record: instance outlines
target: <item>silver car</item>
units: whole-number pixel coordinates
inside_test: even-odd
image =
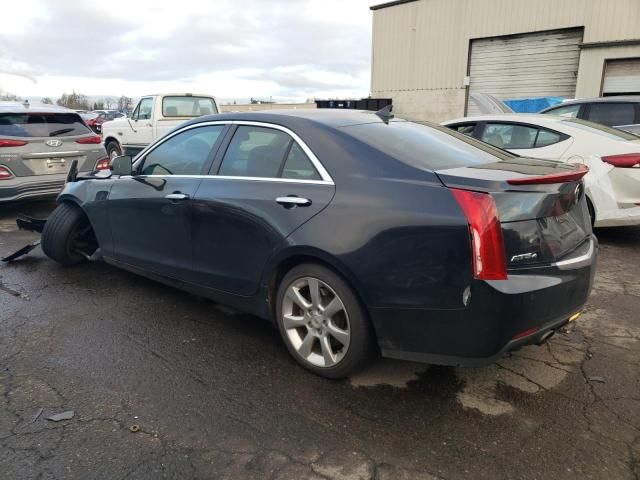
[[[73,160],[77,160],[79,173],[108,169],[109,161],[99,136],[94,134],[75,111],[58,106],[33,104],[14,102],[0,102],[0,203],[31,198],[39,198],[57,195],[62,188]]]

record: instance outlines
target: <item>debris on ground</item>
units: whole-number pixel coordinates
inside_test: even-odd
[[[588,379],[590,381],[600,383],[605,383],[606,381],[604,377],[600,376],[589,376]]]
[[[130,429],[131,432],[134,433],[138,432],[141,429],[139,425],[135,424],[131,426]]]
[[[34,423],[40,417],[43,412],[44,409],[43,408],[39,408],[39,409],[36,413],[32,419],[29,423]]]
[[[71,410],[70,411],[66,411],[61,413],[52,415],[48,417],[47,416],[47,420],[50,420],[55,422],[72,419],[74,416],[74,412],[75,411]]]

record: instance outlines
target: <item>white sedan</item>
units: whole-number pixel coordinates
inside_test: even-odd
[[[587,165],[591,171],[585,176],[585,187],[590,212],[594,226],[640,225],[640,137],[601,125],[577,119],[537,114],[496,114],[465,118],[444,122],[443,125],[518,155]]]

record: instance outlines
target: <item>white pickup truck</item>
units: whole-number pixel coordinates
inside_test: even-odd
[[[125,154],[134,156],[145,147],[180,124],[190,119],[204,115],[220,113],[215,98],[211,96],[186,93],[176,94],[148,95],[141,98],[130,116],[113,120],[102,124],[102,132],[104,145],[110,158]]]

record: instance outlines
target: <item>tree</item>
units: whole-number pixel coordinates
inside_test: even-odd
[[[93,110],[101,110],[105,109],[105,106],[103,101],[99,102],[94,102],[93,105]]]
[[[117,104],[117,106],[118,110],[123,111],[127,111],[131,109],[132,107],[132,99],[129,97],[123,95],[118,99]]]
[[[44,104],[53,104],[53,102],[51,98],[49,97],[44,97],[41,99],[41,103]]]
[[[84,94],[77,93],[73,90],[71,94],[63,93],[56,103],[60,106],[77,110],[88,110],[92,107],[87,98]]]

